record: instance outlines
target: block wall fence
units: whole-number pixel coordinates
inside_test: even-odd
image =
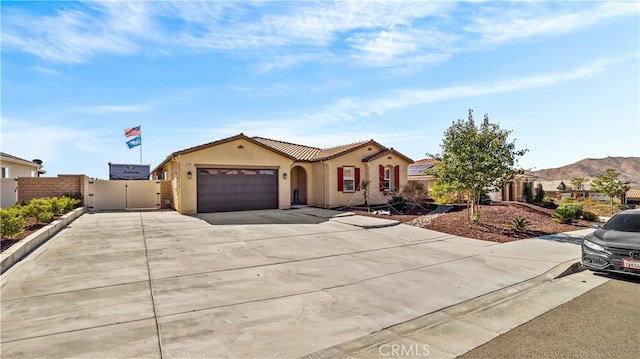
[[[58,177],[18,177],[18,201],[28,201],[35,198],[48,197],[58,197],[64,194],[71,194],[80,193],[85,195],[86,181],[86,175],[58,175]]]
[[[58,177],[18,177],[18,201],[28,201],[35,198],[50,197],[58,197],[64,194],[74,194],[79,193],[83,195],[85,205],[88,202],[88,189],[89,178],[84,175],[58,175]],[[160,180],[160,188],[161,208],[166,209],[173,209],[172,186],[171,181],[167,180]]]

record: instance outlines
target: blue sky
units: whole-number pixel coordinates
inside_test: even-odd
[[[524,169],[541,169],[561,166],[589,157],[640,156],[640,2],[482,2],[406,2],[287,2],[281,1],[235,2],[201,1],[78,2],[2,1],[1,151],[27,159],[42,158],[47,175],[79,174],[108,179],[108,163],[140,163],[140,148],[127,148],[124,128],[141,125],[143,163],[156,167],[171,152],[242,133],[319,147],[328,147],[371,139],[417,160],[439,151],[443,133],[457,119],[466,118],[468,109],[473,109],[478,123],[486,112],[491,121],[510,131],[518,149],[530,150],[518,163]]]

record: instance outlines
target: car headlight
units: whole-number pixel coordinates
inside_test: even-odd
[[[589,248],[598,251],[603,252],[607,252],[604,247],[600,245],[590,241],[586,239],[584,239],[583,242],[584,245]]]

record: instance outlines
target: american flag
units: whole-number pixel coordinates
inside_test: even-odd
[[[125,136],[126,137],[137,136],[141,135],[141,131],[140,126],[135,126],[137,127],[128,128],[124,130]]]

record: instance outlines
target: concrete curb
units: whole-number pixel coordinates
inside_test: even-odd
[[[0,254],[0,274],[3,274],[16,263],[20,261],[35,249],[48,240],[80,216],[85,213],[85,207],[80,207],[66,214],[15,244],[5,251]]]

